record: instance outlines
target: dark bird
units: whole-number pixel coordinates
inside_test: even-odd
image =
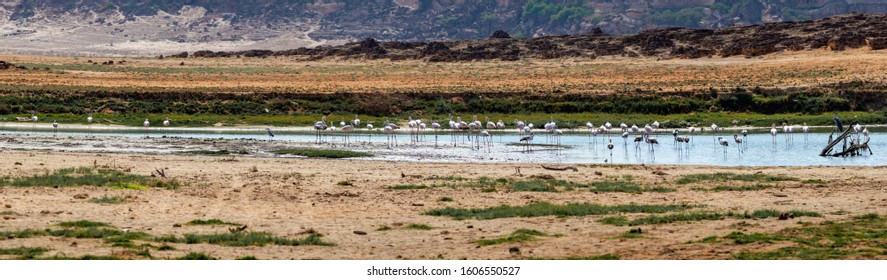
[[[843,131],[843,125],[840,119],[836,116],[832,118],[833,119],[835,123],[838,128],[838,131]]]
[[[266,131],[270,138],[271,137],[273,138],[275,136],[273,131],[269,128],[266,128]]]

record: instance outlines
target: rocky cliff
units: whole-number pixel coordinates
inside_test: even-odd
[[[5,43],[0,48],[0,52],[26,52],[44,54],[115,54],[146,55],[179,50],[215,49],[220,50],[266,49],[279,50],[308,46],[334,45],[369,37],[390,41],[462,40],[483,38],[500,28],[518,38],[584,33],[596,27],[609,34],[634,34],[648,29],[666,27],[713,28],[774,22],[816,19],[847,12],[887,13],[887,0],[746,0],[734,1],[712,0],[483,0],[293,0],[225,1],[191,0],[104,0],[87,1],[14,0],[0,2],[0,37]]]

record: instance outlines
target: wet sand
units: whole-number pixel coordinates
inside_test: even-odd
[[[177,258],[189,252],[202,252],[217,258],[231,259],[248,255],[263,259],[498,259],[557,258],[611,254],[623,259],[725,259],[739,252],[778,248],[781,244],[686,244],[713,235],[723,236],[732,232],[772,232],[798,226],[798,222],[844,221],[855,215],[871,213],[887,214],[887,185],[882,178],[886,167],[720,167],[698,166],[616,166],[578,165],[578,172],[545,170],[536,164],[470,163],[428,163],[385,161],[199,156],[152,154],[86,153],[25,150],[1,150],[0,176],[28,176],[70,167],[97,166],[148,175],[157,168],[166,168],[168,176],[187,184],[178,190],[152,189],[146,191],[118,190],[96,187],[30,188],[0,187],[0,210],[15,212],[0,221],[0,231],[52,228],[59,222],[83,219],[104,222],[157,236],[169,234],[228,232],[227,226],[173,226],[195,219],[220,219],[249,225],[249,229],[291,238],[305,237],[302,233],[312,228],[337,246],[297,246],[227,247],[204,244],[173,244],[175,251],[150,251],[154,258]],[[508,218],[488,220],[459,220],[422,214],[427,210],[449,206],[459,208],[479,208],[503,205],[522,205],[540,201],[555,203],[584,202],[612,205],[633,203],[706,205],[705,211],[751,211],[763,209],[816,211],[824,216],[812,218],[745,220],[728,219],[641,226],[645,232],[643,238],[620,238],[631,227],[600,224],[597,220],[605,216]],[[533,175],[550,175],[557,179],[587,183],[614,179],[608,176],[632,175],[637,183],[650,187],[661,186],[679,189],[670,193],[595,193],[582,188],[560,192],[521,192],[502,189],[487,193],[478,188],[433,188],[417,190],[391,190],[386,187],[399,184],[434,184],[430,177],[450,175],[471,178],[481,177],[526,179]],[[716,186],[724,183],[678,185],[671,183],[685,174],[725,172],[794,176],[803,180],[818,179],[826,183],[779,182],[776,189],[738,192],[701,192],[692,188]],[[114,255],[135,258],[130,249],[113,247],[97,239],[79,239],[59,237],[12,238],[0,241],[0,248],[43,246],[52,249],[42,256]],[[477,240],[502,237],[523,227],[563,236],[539,238],[535,241],[478,247]],[[128,203],[104,205],[73,198],[80,193],[92,198],[107,196],[131,196]],[[406,230],[400,226],[414,223],[432,226],[432,230]],[[509,247],[520,247],[521,255],[509,253]],[[641,217],[648,214],[625,214],[628,218]],[[336,185],[341,181],[353,182],[352,186]],[[442,197],[451,197],[453,202],[437,201]],[[383,226],[395,228],[387,231],[376,231]]]

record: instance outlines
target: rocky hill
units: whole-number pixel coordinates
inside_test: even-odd
[[[476,1],[454,0],[272,0],[244,1],[174,0],[101,0],[86,1],[12,0],[0,2],[0,52],[17,53],[98,55],[103,54],[152,55],[178,50],[193,51],[203,49],[227,50],[262,49],[280,50],[321,45],[335,45],[370,37],[385,41],[420,41],[481,39],[500,29],[517,38],[531,38],[556,35],[585,33],[597,27],[607,34],[633,34],[653,28],[680,27],[713,29],[730,26],[815,19],[848,12],[887,13],[887,0],[649,0],[490,0]]]
[[[195,57],[234,57],[299,56],[307,60],[317,60],[331,57],[349,59],[389,59],[393,60],[416,59],[438,62],[485,60],[501,60],[510,61],[525,58],[547,59],[569,57],[626,56],[630,57],[687,58],[743,56],[752,57],[783,51],[796,51],[826,48],[834,51],[865,47],[875,50],[887,49],[887,14],[868,15],[855,13],[811,21],[769,23],[757,25],[739,26],[717,29],[692,29],[676,27],[647,30],[634,35],[608,35],[597,27],[587,34],[550,36],[527,39],[514,39],[506,31],[496,30],[488,39],[476,40],[417,42],[380,42],[371,38],[358,42],[337,46],[324,46],[313,48],[302,48],[279,51],[263,50],[233,51],[199,51],[189,55]],[[176,57],[187,57],[189,53],[180,53]]]

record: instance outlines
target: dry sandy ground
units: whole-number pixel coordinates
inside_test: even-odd
[[[157,168],[168,168],[168,175],[188,184],[178,190],[152,189],[147,191],[117,190],[96,187],[38,188],[0,187],[0,211],[11,211],[18,214],[0,221],[0,231],[52,228],[59,222],[85,219],[104,222],[157,236],[168,234],[227,232],[226,226],[172,226],[196,219],[219,219],[247,224],[252,231],[265,231],[292,238],[301,238],[300,232],[313,229],[337,246],[297,246],[230,247],[202,244],[195,245],[173,244],[175,251],[150,251],[155,258],[177,258],[189,252],[202,252],[217,258],[231,259],[248,255],[263,259],[480,259],[557,258],[611,254],[624,259],[722,259],[743,251],[777,249],[781,244],[750,245],[686,243],[713,235],[722,236],[734,231],[771,232],[798,226],[797,222],[844,221],[855,215],[870,213],[887,214],[887,185],[884,180],[885,167],[836,168],[824,167],[742,167],[732,168],[693,166],[579,166],[579,172],[546,171],[534,164],[413,163],[355,160],[330,160],[239,157],[232,161],[228,157],[119,154],[88,154],[1,150],[0,176],[19,176],[39,174],[61,168],[104,165],[145,175]],[[632,203],[649,204],[704,204],[709,211],[740,211],[766,209],[815,211],[824,214],[819,218],[744,220],[745,226],[736,219],[643,226],[644,238],[619,238],[628,228],[597,223],[602,216],[510,218],[487,220],[463,220],[425,215],[423,211],[449,206],[462,208],[528,204],[535,201],[546,201],[554,203],[587,202],[611,205]],[[472,178],[481,176],[515,178],[516,166],[524,176],[547,174],[559,179],[581,182],[613,180],[606,176],[631,174],[643,185],[675,187],[679,191],[670,193],[596,193],[581,189],[556,193],[499,191],[488,194],[476,188],[434,188],[418,190],[389,190],[388,186],[398,184],[431,184],[427,177],[451,175]],[[683,175],[718,171],[794,176],[803,179],[825,179],[825,184],[782,182],[774,189],[740,192],[705,192],[690,190],[701,185],[678,185],[669,183]],[[134,258],[127,248],[114,248],[98,239],[75,239],[56,237],[4,239],[0,247],[43,246],[53,249],[42,256],[115,255]],[[476,240],[501,237],[521,228],[541,230],[561,237],[542,237],[535,241],[479,247]],[[125,204],[104,205],[73,198],[76,194],[88,194],[91,198],[114,195],[135,197]],[[399,230],[397,224],[430,224],[431,230]],[[520,247],[521,255],[509,254],[509,247]],[[339,186],[337,181],[351,181],[354,186]],[[439,202],[440,197],[452,197],[454,202]],[[386,231],[375,230],[386,225],[396,229]],[[355,230],[366,231],[366,235],[356,235]],[[637,218],[647,214],[628,214]]]
[[[0,55],[0,60],[38,68],[34,70],[0,71],[0,85],[12,86],[77,87],[101,87],[134,91],[193,90],[216,92],[257,92],[275,91],[301,93],[326,93],[345,92],[364,93],[397,92],[525,92],[606,93],[639,89],[660,92],[706,90],[710,88],[726,88],[759,86],[765,88],[809,87],[858,80],[876,83],[887,82],[887,51],[858,49],[839,52],[820,50],[781,53],[748,59],[742,57],[661,60],[646,58],[605,57],[593,60],[585,59],[524,60],[515,62],[487,61],[460,63],[430,63],[421,61],[353,60],[330,59],[319,61],[306,61],[300,57],[250,58],[171,58],[160,60],[153,58],[94,58]],[[102,61],[115,60],[115,66],[93,65],[90,61]]]

